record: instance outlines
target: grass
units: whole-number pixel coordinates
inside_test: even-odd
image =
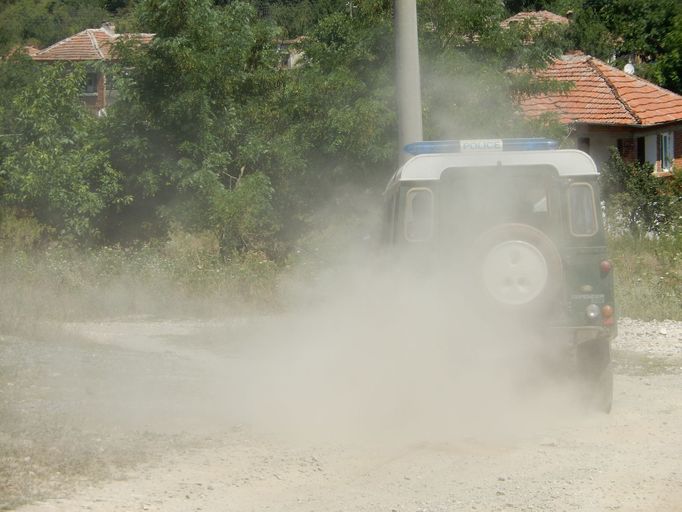
[[[217,240],[210,232],[189,233],[177,230],[166,240],[130,247],[115,246],[87,248],[56,242],[54,235],[30,218],[5,215],[0,217],[0,333],[38,335],[50,322],[140,315],[186,317],[240,314],[255,309],[279,307],[278,284],[282,268],[260,253],[251,252],[226,259],[220,253]],[[616,298],[620,315],[643,320],[682,320],[682,235],[637,240],[627,235],[610,239],[610,254],[615,266]],[[303,263],[315,260],[303,256]]]
[[[682,320],[682,235],[670,236],[655,239],[634,239],[630,237],[620,237],[610,240],[609,248],[615,269],[615,280],[616,302],[621,315],[642,320]]]
[[[0,246],[0,332],[7,334],[40,335],[46,324],[56,321],[71,321],[137,315],[187,317],[240,314],[255,308],[276,308],[278,266],[258,252],[242,254],[226,261],[219,253],[217,244],[210,234],[175,233],[169,240],[133,248],[109,247],[86,249],[60,244],[46,244],[36,249]]]

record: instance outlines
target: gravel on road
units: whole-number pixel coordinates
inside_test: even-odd
[[[254,366],[245,366],[237,345],[226,347],[220,333],[248,330],[248,323],[154,322],[146,321],[90,323],[63,327],[74,336],[61,343],[0,338],[0,509],[32,512],[88,510],[98,512],[142,510],[157,511],[396,511],[510,510],[537,511],[682,511],[682,322],[646,322],[624,318],[614,348],[616,371],[614,409],[610,415],[591,412],[570,399],[564,388],[550,394],[536,393],[534,402],[490,409],[479,403],[451,402],[456,414],[442,415],[454,428],[400,432],[399,423],[388,423],[368,437],[309,436],[310,430],[297,437],[238,423],[220,405]],[[311,409],[298,425],[314,423],[316,411]],[[543,386],[534,380],[526,386]]]

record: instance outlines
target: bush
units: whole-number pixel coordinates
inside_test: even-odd
[[[279,227],[276,221],[275,214],[272,204],[272,198],[274,191],[268,177],[261,173],[256,173],[240,178],[233,190],[223,189],[217,189],[213,196],[210,216],[211,222],[215,228],[222,254],[230,258],[235,251],[244,252],[254,251],[273,254],[276,250],[274,239]]]
[[[31,215],[25,212],[20,212],[11,208],[0,208],[0,250],[6,250],[10,249],[14,250],[27,251],[35,249],[52,231],[49,227],[41,224]]]
[[[607,226],[610,232],[615,235],[621,235],[628,233],[635,238],[640,239],[646,236],[652,236],[669,233],[679,228],[679,193],[676,197],[667,180],[654,176],[652,164],[647,163],[625,162],[614,147],[610,160],[605,167],[600,177],[602,196],[606,204]]]

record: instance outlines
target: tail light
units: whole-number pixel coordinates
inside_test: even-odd
[[[602,306],[601,310],[601,314],[603,319],[603,325],[610,326],[614,324],[614,311],[613,307],[607,304],[607,305]]]
[[[612,263],[608,260],[604,260],[600,262],[600,269],[603,274],[608,274],[612,269]]]

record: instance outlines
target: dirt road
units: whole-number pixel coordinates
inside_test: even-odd
[[[265,374],[256,351],[243,352],[240,343],[226,343],[222,333],[248,330],[239,323],[209,325],[192,322],[116,322],[62,326],[63,342],[4,339],[0,342],[0,451],[0,508],[29,512],[89,510],[96,511],[349,511],[561,510],[682,511],[682,326],[678,323],[647,323],[624,320],[616,348],[617,368],[614,411],[609,415],[589,412],[572,398],[572,391],[555,382],[550,392],[525,393],[523,401],[513,400],[496,387],[478,394],[475,402],[454,397],[447,415],[448,401],[438,400],[437,414],[425,406],[426,397],[406,412],[428,416],[429,426],[389,415],[378,417],[366,430],[349,421],[341,430],[318,428],[338,424],[337,417],[315,415],[324,402],[310,401],[301,409],[276,392],[281,381],[260,382],[279,399],[248,408],[257,394],[266,392],[253,380],[244,388],[245,377]],[[337,415],[348,416],[343,396],[335,395]],[[277,410],[278,403],[291,414],[268,414],[259,408]],[[502,400],[484,400],[502,394]],[[541,386],[536,380],[525,386]]]

